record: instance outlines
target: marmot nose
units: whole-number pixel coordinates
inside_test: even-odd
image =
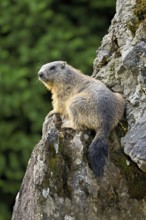
[[[44,72],[40,71],[39,70],[38,75],[41,79],[43,77],[43,73]]]

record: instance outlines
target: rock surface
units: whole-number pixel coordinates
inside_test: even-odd
[[[44,123],[42,138],[36,147],[35,147],[30,160],[28,166],[20,191],[17,195],[12,220],[22,219],[23,220],[94,220],[102,219],[104,220],[129,219],[145,219],[146,215],[146,205],[144,201],[144,193],[145,187],[140,185],[142,191],[141,200],[139,201],[134,198],[131,198],[130,187],[128,188],[126,179],[118,167],[115,166],[111,161],[107,161],[104,177],[97,180],[94,176],[88,165],[86,156],[87,148],[92,136],[88,130],[86,133],[77,133],[70,129],[61,130],[60,126],[61,122],[58,116],[55,115],[52,117],[47,116]],[[119,143],[114,143],[118,150],[119,148]],[[115,156],[116,158],[117,151],[115,150]],[[131,186],[134,183],[130,182]],[[135,197],[138,196],[134,194]]]
[[[128,124],[128,131],[125,137],[123,137],[122,142],[124,149],[125,153],[136,163],[141,170],[146,171],[146,138],[145,134],[146,118],[146,0],[130,1],[125,0],[123,1],[118,0],[117,3],[117,11],[115,16],[109,29],[109,33],[104,38],[101,46],[97,52],[97,56],[94,62],[94,77],[95,77],[105,82],[112,90],[123,93],[127,101],[126,117]]]
[[[146,172],[146,122],[145,124],[146,115],[145,115],[133,126],[127,134],[122,140],[122,145],[125,146],[124,151],[126,154],[130,156],[135,163],[137,163],[138,167],[143,171]]]
[[[94,135],[89,131],[79,133],[69,129],[62,129],[60,116],[56,114],[52,116],[48,115],[44,121],[42,138],[33,151],[24,177],[20,191],[17,196],[13,212],[12,220],[97,220],[142,220],[146,219],[146,192],[145,188],[146,184],[146,132],[146,84],[145,80],[146,74],[145,70],[146,66],[146,0],[117,0],[116,14],[109,29],[109,32],[103,39],[101,47],[97,50],[97,56],[94,62],[94,69],[93,76],[103,81],[113,90],[123,93],[127,101],[127,107],[124,121],[112,133],[109,142],[110,147],[109,158],[106,164],[104,175],[102,179],[96,179],[89,167],[87,159],[87,149],[92,140]],[[122,137],[122,148],[120,141]],[[124,152],[128,155],[127,157]]]

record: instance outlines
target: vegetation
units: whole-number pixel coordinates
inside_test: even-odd
[[[0,18],[1,43],[0,48],[1,55],[0,78],[0,144],[0,201],[0,220],[6,220],[10,219],[12,209],[15,197],[19,189],[26,167],[29,158],[33,147],[41,137],[41,129],[44,118],[51,108],[50,99],[50,95],[37,79],[37,73],[42,64],[55,60],[65,60],[72,65],[87,73],[92,73],[92,64],[95,57],[95,52],[100,43],[102,36],[106,33],[111,20],[115,12],[115,0],[72,0],[68,1],[50,0],[43,1],[35,0],[36,1],[24,0],[21,1],[15,0],[0,1],[1,20]]]

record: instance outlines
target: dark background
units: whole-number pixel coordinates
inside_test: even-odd
[[[90,75],[92,72],[92,64],[96,54],[96,50],[99,46],[102,38],[107,32],[111,21],[115,13],[115,0],[46,0],[42,1],[38,0],[30,1],[32,0],[5,0],[0,2],[0,10],[1,14],[0,23],[0,111],[0,220],[6,220],[11,219],[11,214],[15,199],[24,175],[27,164],[34,146],[41,137],[41,128],[45,115],[51,110],[50,94],[41,83],[37,80],[37,73],[42,64],[56,60],[64,60],[75,67]]]

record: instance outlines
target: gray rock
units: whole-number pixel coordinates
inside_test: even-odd
[[[137,164],[142,171],[146,172],[146,115],[145,115],[129,130],[127,135],[123,138],[122,139],[122,144],[124,147],[124,152],[131,157],[132,160],[137,163]]]
[[[53,117],[47,116],[44,123],[42,139],[34,149],[30,160],[28,166],[20,191],[17,195],[13,213],[12,220],[29,220],[27,219],[36,220],[95,220],[102,219],[106,220],[113,219],[118,219],[122,220],[127,219],[138,219],[142,220],[146,218],[146,214],[141,207],[142,203],[137,200],[130,197],[129,190],[127,186],[126,179],[122,176],[119,168],[109,161],[107,163],[104,176],[102,179],[96,179],[89,167],[86,155],[87,147],[90,141],[89,132],[83,133],[74,132],[70,129],[61,130],[58,119],[55,114]],[[54,134],[57,135],[58,153],[54,148],[55,144]],[[118,142],[113,144],[118,147]],[[146,204],[143,202],[144,208]]]
[[[128,130],[125,137],[122,142],[124,148],[124,152],[131,157],[132,160],[138,165],[141,170],[145,172],[145,149],[144,138],[145,126],[146,104],[146,33],[145,35],[146,25],[144,20],[146,16],[145,12],[146,8],[146,1],[138,1],[136,4],[135,1],[129,1],[125,0],[121,2],[120,0],[117,3],[117,12],[115,16],[109,29],[109,34],[103,38],[103,42],[101,46],[98,50],[97,56],[94,62],[94,77],[100,79],[115,91],[123,93],[127,101],[126,113],[126,117],[128,124]],[[103,59],[107,61],[106,63],[103,63]],[[141,128],[140,132],[137,131]],[[105,53],[106,49],[108,52]],[[122,20],[120,19],[122,15]]]

